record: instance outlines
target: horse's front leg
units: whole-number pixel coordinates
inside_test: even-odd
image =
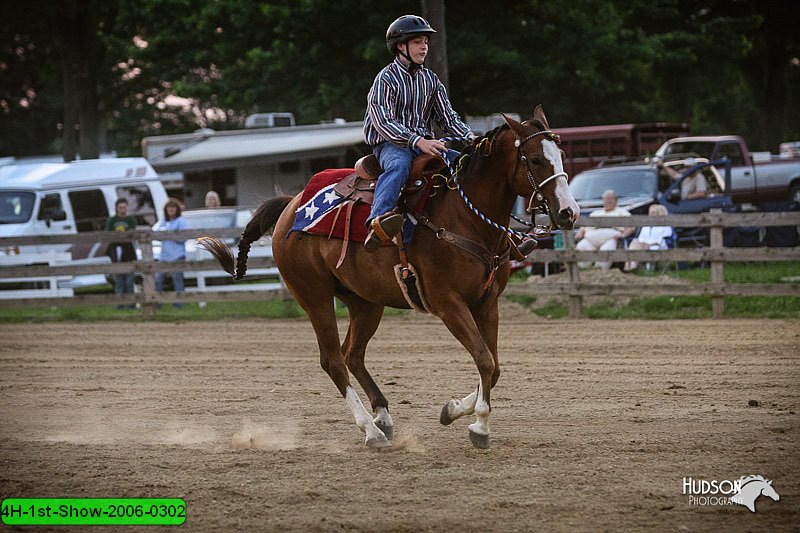
[[[446,425],[458,418],[465,415],[474,413],[477,421],[469,426],[470,440],[476,448],[488,448],[490,444],[488,420],[491,411],[490,394],[495,373],[495,357],[485,340],[472,314],[464,302],[448,302],[447,312],[439,315],[448,329],[471,354],[479,371],[480,379],[479,385],[475,391],[461,400],[452,399],[445,405],[440,416],[440,422]]]

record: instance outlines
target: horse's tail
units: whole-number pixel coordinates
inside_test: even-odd
[[[258,239],[274,226],[281,214],[294,197],[288,196],[278,196],[263,202],[256,210],[244,229],[241,240],[238,245],[238,255],[235,261],[229,248],[221,240],[212,236],[204,236],[198,239],[198,245],[209,251],[220,264],[224,270],[236,280],[240,280],[245,276],[247,268],[247,257],[249,253],[251,244]]]

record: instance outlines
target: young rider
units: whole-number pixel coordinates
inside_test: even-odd
[[[373,205],[367,223],[370,231],[365,244],[366,251],[376,251],[383,240],[391,239],[400,229],[403,221],[402,215],[393,212],[409,173],[413,158],[423,153],[442,156],[446,149],[444,144],[433,137],[432,120],[449,136],[472,138],[473,134],[453,109],[443,85],[435,73],[422,65],[428,52],[429,38],[436,32],[424,18],[413,15],[403,15],[391,23],[386,34],[387,47],[396,59],[378,73],[368,94],[364,128],[365,142],[371,146],[383,169],[377,183]]]

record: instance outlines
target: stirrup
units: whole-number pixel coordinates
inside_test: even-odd
[[[392,241],[393,236],[399,232],[403,223],[403,216],[396,213],[390,213],[374,218],[370,224],[370,230],[364,245],[367,252],[371,253],[377,250],[384,243],[388,243]]]

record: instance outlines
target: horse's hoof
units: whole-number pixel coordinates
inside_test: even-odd
[[[450,415],[449,410],[450,400],[443,407],[440,416],[440,424],[445,425],[445,426],[451,424],[454,420]]]
[[[480,449],[488,449],[490,446],[490,439],[488,434],[481,434],[477,433],[470,429],[469,434],[470,440],[474,447]]]
[[[366,439],[366,446],[370,448],[382,448],[387,447],[392,445],[389,440],[385,435],[380,435],[375,437]]]
[[[385,424],[380,421],[376,421],[375,424],[384,434],[388,440],[392,440],[393,436],[393,426]]]

